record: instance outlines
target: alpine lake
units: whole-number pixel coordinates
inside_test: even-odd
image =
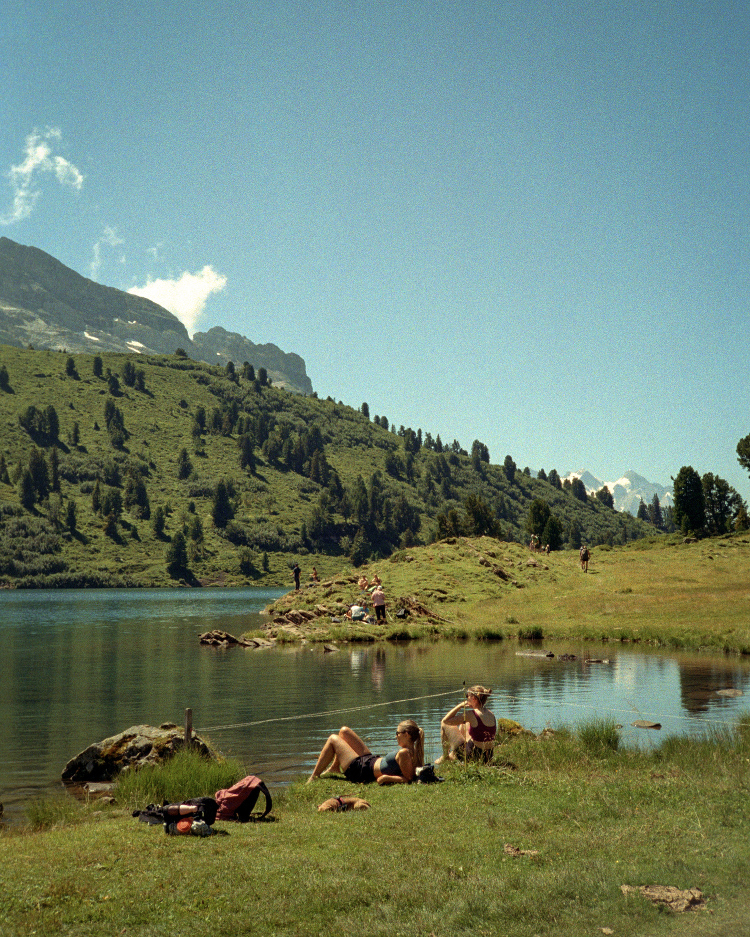
[[[653,746],[669,735],[706,735],[733,722],[748,705],[750,660],[742,657],[647,648],[639,645],[502,641],[425,642],[342,644],[333,652],[316,643],[286,644],[264,649],[215,648],[199,644],[199,634],[217,628],[237,635],[263,627],[262,610],[284,590],[232,589],[6,591],[0,594],[0,638],[4,659],[0,674],[0,799],[11,822],[22,817],[24,802],[61,788],[60,775],[68,760],[91,744],[137,724],[184,723],[186,708],[191,708],[196,732],[274,787],[308,775],[327,735],[346,723],[356,729],[376,753],[393,747],[395,724],[411,716],[426,730],[425,758],[433,761],[440,753],[440,717],[464,696],[464,687],[478,682],[494,689],[488,705],[498,717],[513,719],[534,733],[610,717],[620,724],[623,747]],[[660,724],[659,730],[633,726],[637,721]]]

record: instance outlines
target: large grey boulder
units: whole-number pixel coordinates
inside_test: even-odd
[[[62,773],[63,782],[73,784],[110,781],[122,771],[148,764],[162,763],[185,747],[184,730],[171,723],[166,723],[159,727],[144,725],[133,726],[116,735],[91,745],[67,763]],[[213,753],[202,739],[193,735],[191,745],[194,750],[208,757],[213,757]]]

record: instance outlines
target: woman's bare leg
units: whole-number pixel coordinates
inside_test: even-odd
[[[364,754],[369,754],[369,750],[361,738],[351,729],[345,726],[341,728],[337,734],[329,736],[322,750],[312,774],[307,783],[318,778],[324,773],[335,771],[345,770],[357,756]]]
[[[443,755],[436,760],[437,765],[445,760],[456,760],[456,750],[461,747],[465,740],[465,725],[455,726],[441,722],[441,742],[443,750]]]

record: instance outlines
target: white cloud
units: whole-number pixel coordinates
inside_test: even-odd
[[[190,336],[194,335],[196,322],[202,313],[210,294],[222,291],[227,281],[225,276],[216,273],[210,265],[206,265],[199,273],[184,272],[178,279],[148,279],[146,286],[128,289],[129,293],[145,297],[157,303],[171,312],[184,324]]]
[[[39,176],[45,173],[52,173],[60,184],[70,186],[80,191],[83,184],[84,177],[75,166],[63,157],[53,153],[53,147],[63,138],[59,128],[48,128],[42,133],[36,130],[26,138],[23,162],[11,167],[5,176],[9,179],[13,194],[13,202],[11,210],[0,218],[0,224],[7,225],[17,223],[30,215],[40,195]]]
[[[102,235],[93,246],[93,256],[89,271],[89,275],[91,279],[96,279],[100,269],[102,261],[102,247],[115,247],[124,244],[124,240],[117,235],[117,230],[110,226],[105,226]],[[123,254],[120,258],[120,263],[126,262]]]

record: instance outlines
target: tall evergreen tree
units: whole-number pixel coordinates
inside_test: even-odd
[[[32,447],[29,457],[29,471],[31,475],[33,486],[36,493],[36,500],[40,502],[46,498],[50,490],[50,485],[48,468],[44,453],[35,447]]]
[[[691,466],[683,466],[674,480],[673,496],[674,500],[674,522],[685,533],[689,532],[698,533],[703,530],[705,523],[705,506],[703,488],[700,476]]]
[[[163,506],[159,505],[155,510],[152,517],[152,528],[154,533],[157,538],[161,539],[164,535],[165,521],[165,512]]]
[[[72,499],[67,502],[66,513],[66,526],[71,534],[75,534],[77,527],[77,503]]]
[[[610,508],[614,509],[614,498],[611,491],[607,486],[604,486],[597,490],[595,496],[601,503]]]
[[[562,545],[562,525],[558,518],[553,514],[551,514],[544,528],[541,538],[541,544],[549,546],[550,551],[556,551],[560,549]]]
[[[166,564],[169,575],[173,578],[180,578],[185,577],[188,573],[188,558],[186,540],[182,531],[177,531],[172,538],[172,540],[166,552]]]
[[[18,489],[19,501],[23,507],[28,510],[32,510],[34,506],[36,498],[36,493],[34,484],[31,473],[28,469],[24,469],[19,480]]]
[[[215,488],[212,506],[212,517],[214,524],[217,528],[225,528],[227,524],[232,518],[234,514],[227,485],[224,480],[219,480]]]
[[[706,526],[711,534],[722,534],[733,528],[740,506],[743,502],[739,493],[722,478],[711,473],[705,473],[701,480],[704,498]]]
[[[587,502],[588,498],[585,486],[581,479],[576,477],[571,480],[571,494],[579,500],[583,502]]]
[[[57,446],[53,446],[50,455],[50,487],[53,492],[60,492],[59,469],[59,454]]]
[[[122,372],[122,376],[124,384],[129,387],[133,387],[135,385],[136,377],[136,369],[133,361],[127,360],[123,363]]]
[[[660,502],[657,494],[655,492],[649,507],[649,519],[653,526],[660,530],[663,529],[664,523]]]
[[[550,506],[541,499],[538,498],[533,500],[530,506],[526,523],[526,528],[528,532],[541,538],[548,520],[551,514]]]
[[[190,477],[193,467],[187,452],[186,448],[183,447],[179,454],[177,462],[177,475],[180,480],[184,480]]]

